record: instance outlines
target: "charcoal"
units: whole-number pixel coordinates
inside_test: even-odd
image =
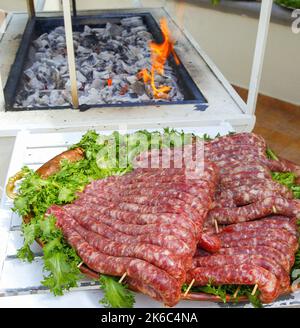
[[[67,105],[66,99],[64,98],[62,93],[58,90],[53,90],[50,94],[49,98],[50,104],[50,105],[55,106],[63,106]]]
[[[124,26],[128,26],[133,27],[142,26],[143,24],[142,18],[140,16],[137,16],[133,17],[125,18],[121,20],[121,24]]]
[[[77,75],[77,81],[82,82],[80,83],[85,83],[87,82],[87,78],[81,73],[82,72],[78,70],[76,71]]]
[[[103,80],[99,79],[94,79],[91,84],[91,88],[97,89],[101,89],[105,86],[105,82]]]
[[[135,83],[137,81],[137,77],[134,75],[130,76],[128,76],[126,77],[127,81],[131,84]]]
[[[77,69],[77,85],[80,104],[109,104],[113,103],[159,101],[161,99],[154,99],[150,84],[137,79],[137,74],[143,69],[151,70],[151,60],[149,42],[152,38],[140,16],[135,16],[121,19],[120,24],[108,23],[104,26],[96,27],[84,26],[83,30],[73,32],[76,65]],[[20,89],[16,97],[16,106],[22,107],[57,106],[68,106],[71,102],[70,81],[65,40],[64,27],[60,26],[49,32],[41,35],[30,44],[30,60],[26,63]],[[164,75],[155,75],[155,82],[156,86],[165,85],[170,85],[169,100],[182,100],[183,96],[178,88],[176,78],[170,65],[166,62]],[[112,84],[108,85],[111,78]]]
[[[141,81],[136,81],[136,82],[132,84],[131,89],[133,92],[134,93],[140,96],[143,96],[141,95],[145,94],[145,87],[144,83],[140,82]]]
[[[107,23],[106,28],[106,29],[113,38],[114,36],[114,38],[118,36],[121,36],[122,32],[122,27],[118,26],[120,25]]]

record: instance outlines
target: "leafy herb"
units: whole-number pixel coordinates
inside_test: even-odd
[[[272,178],[276,181],[284,185],[290,189],[293,193],[294,198],[299,199],[300,199],[300,185],[296,185],[296,175],[292,172],[272,172]],[[293,276],[293,272],[295,272],[295,270],[300,270],[300,249],[298,249],[295,254],[295,260],[294,265],[291,271],[291,280],[293,281],[299,278],[297,277],[299,276]],[[299,232],[300,234],[300,219],[297,223]],[[269,153],[267,153],[268,157],[272,155]],[[272,154],[277,158],[273,153]],[[300,244],[300,239],[299,242]]]
[[[214,295],[218,296],[225,304],[227,301],[226,296],[230,297],[231,301],[237,302],[241,296],[246,296],[251,304],[255,307],[262,307],[262,304],[259,298],[260,293],[258,289],[254,295],[252,295],[253,286],[245,285],[224,285],[214,286],[210,283],[205,286],[197,286],[191,288],[191,292],[203,292]],[[188,287],[185,284],[182,291]],[[238,288],[238,291],[236,295],[235,294]],[[232,296],[236,296],[235,298]]]
[[[282,5],[286,7],[293,8],[300,8],[300,0],[275,0],[275,1],[277,4]]]
[[[290,172],[272,172],[272,178],[276,181],[288,187],[293,193],[293,194],[296,199],[300,199],[300,185],[297,185],[295,181],[296,179],[296,177],[294,173]]]
[[[105,307],[120,308],[132,308],[135,302],[134,296],[132,292],[126,288],[127,286],[120,283],[118,281],[115,277],[105,275],[101,275],[99,280],[100,282],[100,287],[104,293],[104,298],[99,302],[105,305]]]

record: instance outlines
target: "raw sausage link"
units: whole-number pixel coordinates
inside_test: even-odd
[[[249,230],[256,229],[264,230],[265,228],[276,229],[283,229],[287,231],[297,237],[298,236],[297,227],[295,220],[282,216],[271,216],[260,220],[244,222],[230,225],[224,227],[222,231],[225,232],[231,232],[236,231],[236,232]]]
[[[113,256],[120,257],[127,257],[138,258],[148,262],[164,270],[182,282],[185,280],[185,272],[180,260],[169,251],[154,245],[144,244],[134,244],[128,245],[112,241],[97,234],[89,231],[78,225],[74,219],[65,214],[64,220],[64,224],[66,224],[78,233],[93,247],[102,253]]]
[[[257,237],[253,238],[250,238],[238,240],[233,240],[227,241],[225,242],[221,241],[222,248],[241,247],[241,248],[246,247],[267,246],[276,249],[284,255],[289,264],[290,269],[293,265],[295,260],[294,251],[285,243],[281,241],[282,242],[275,241],[271,238]]]
[[[205,250],[211,253],[214,253],[218,251],[221,247],[221,242],[218,236],[216,235],[207,234],[203,233],[200,237],[199,241],[198,242],[198,247],[200,247]]]
[[[238,223],[257,219],[265,217],[272,214],[279,214],[291,217],[300,217],[300,201],[294,200],[288,200],[284,198],[280,197],[268,197],[261,201],[252,204],[237,208],[219,208],[211,210],[208,215],[208,221],[212,226],[215,219],[221,224],[225,224]]]
[[[85,200],[80,199],[73,202],[77,205],[85,206],[89,206],[93,208],[99,214],[103,214],[108,216],[114,219],[117,219],[127,223],[144,225],[145,224],[163,223],[168,224],[175,224],[193,232],[197,236],[198,232],[195,223],[187,218],[184,218],[182,214],[170,213],[137,213],[126,211],[116,208],[111,208],[99,205],[97,200],[88,202]]]
[[[162,223],[154,224],[140,225],[124,223],[123,221],[113,219],[108,216],[102,215],[95,212],[89,211],[86,207],[81,207],[73,204],[65,206],[66,211],[72,215],[80,224],[85,225],[89,225],[89,221],[91,224],[98,223],[102,223],[107,225],[125,234],[135,236],[143,236],[148,235],[150,238],[150,235],[154,237],[159,234],[163,234],[167,235],[168,233],[174,235],[176,238],[180,239],[186,243],[191,250],[195,247],[195,241],[194,234],[190,231],[172,224],[160,224]]]
[[[249,229],[241,231],[227,232],[229,231],[223,230],[221,233],[217,234],[218,238],[221,240],[222,244],[229,243],[233,241],[239,241],[245,239],[254,238],[258,237],[259,238],[263,238],[267,240],[269,239],[272,240],[287,244],[294,253],[298,248],[298,241],[297,237],[285,230],[279,229],[272,229],[267,227],[263,230],[259,229]]]
[[[289,275],[283,268],[283,267],[271,259],[261,256],[263,255],[257,255],[253,254],[251,255],[245,254],[236,255],[232,256],[228,255],[215,255],[203,257],[197,257],[193,258],[193,268],[200,267],[218,267],[231,264],[232,265],[240,265],[245,263],[248,264],[262,267],[274,274],[277,278],[281,285],[282,290],[287,290],[290,285],[290,279]]]
[[[263,137],[260,136],[253,133],[243,132],[244,133],[240,133],[228,135],[216,138],[213,140],[205,143],[205,148],[214,149],[214,148],[218,148],[225,149],[223,148],[227,146],[229,147],[232,145],[252,145],[262,149],[266,149],[266,143]]]
[[[62,228],[64,235],[68,242],[77,252],[79,256],[83,261],[86,264],[93,270],[100,273],[116,276],[120,276],[126,272],[129,277],[136,279],[150,286],[159,294],[166,305],[173,306],[180,300],[181,286],[177,280],[166,273],[165,271],[158,268],[149,263],[139,259],[134,259],[127,257],[118,257],[108,256],[97,251],[86,242],[77,232],[70,228],[64,223],[58,223]]]
[[[189,282],[193,279],[195,279],[194,285],[198,285],[202,286],[212,282],[214,285],[231,284],[240,284],[253,285],[257,284],[261,293],[260,298],[262,302],[269,303],[271,302],[279,296],[280,288],[278,280],[274,274],[261,267],[247,264],[243,264],[239,265],[227,265],[220,267],[199,267],[188,272],[187,277],[187,282]]]
[[[290,269],[289,259],[281,252],[274,248],[267,246],[257,246],[253,247],[249,246],[244,246],[246,247],[239,247],[221,248],[218,253],[221,254],[227,255],[248,254],[248,255],[253,254],[259,254],[267,258],[270,258],[275,261],[283,267],[288,274]]]

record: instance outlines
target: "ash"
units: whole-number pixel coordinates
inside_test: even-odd
[[[77,72],[77,80],[80,104],[84,105],[133,103],[155,101],[162,101],[158,99],[154,99],[150,86],[137,78],[137,73],[144,68],[151,69],[151,62],[149,46],[152,36],[147,30],[140,16],[121,19],[120,24],[107,23],[104,28],[91,28],[85,25],[83,32],[73,32]],[[26,66],[21,83],[21,87],[16,98],[16,107],[44,107],[71,106],[70,83],[67,60],[64,27],[58,27],[54,30],[42,35],[32,43],[29,55],[30,59]],[[155,75],[156,85],[166,85],[172,87],[167,99],[163,99],[163,101],[176,101],[184,99],[178,87],[174,73],[170,65],[166,62],[164,75]]]

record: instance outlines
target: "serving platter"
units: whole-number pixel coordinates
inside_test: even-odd
[[[81,281],[78,287],[73,289],[63,297],[54,297],[49,292],[40,282],[43,278],[41,254],[43,249],[36,243],[33,247],[33,251],[37,256],[35,261],[30,264],[19,261],[16,256],[17,249],[22,246],[22,237],[20,231],[21,218],[11,211],[12,201],[4,195],[1,203],[0,218],[0,235],[1,239],[0,250],[0,306],[7,307],[13,306],[62,307],[100,307],[98,302],[102,295],[96,281],[87,278]],[[7,176],[11,176],[20,170],[22,166],[26,165],[35,170],[55,156],[66,150],[71,145],[79,141],[84,132],[56,133],[48,133],[38,134],[27,131],[22,131],[17,136]],[[216,297],[201,293],[195,294],[189,293],[186,299],[201,300],[201,302],[195,302],[188,300],[181,301],[176,307],[190,307],[249,306],[247,302],[228,304],[224,304]],[[187,133],[193,132],[198,135],[208,134],[213,137],[219,132],[222,136],[233,130],[229,124],[224,124],[217,126],[194,128],[182,128]],[[300,292],[295,293],[283,296],[275,302],[267,305],[267,307],[290,306],[300,306]],[[146,296],[137,293],[136,298],[136,307],[162,307],[161,303],[152,300]],[[113,131],[97,131],[103,134],[109,134]],[[133,132],[136,130],[124,131],[124,133]]]

